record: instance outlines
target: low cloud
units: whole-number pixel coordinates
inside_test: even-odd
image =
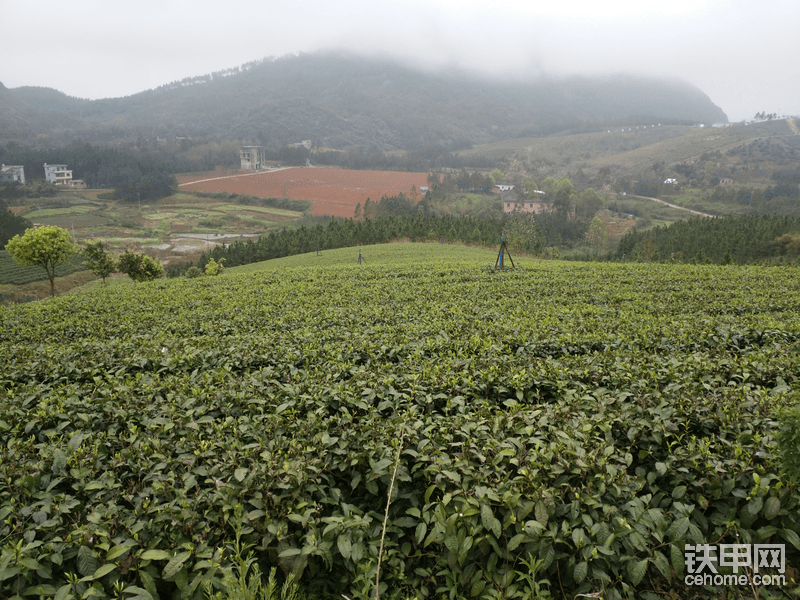
[[[425,69],[457,68],[498,77],[526,78],[543,75],[630,73],[682,78],[699,87],[734,120],[752,117],[757,111],[800,113],[800,100],[792,81],[800,65],[794,28],[800,20],[800,4],[789,0],[736,1],[708,0],[678,0],[653,6],[625,0],[602,3],[574,1],[547,3],[514,1],[500,5],[450,0],[384,2],[345,0],[335,3],[302,0],[292,3],[268,3],[252,0],[226,5],[206,0],[144,0],[133,5],[86,0],[68,6],[49,0],[34,3],[16,3],[4,8],[8,22],[38,22],[35,41],[26,28],[8,28],[0,45],[3,55],[15,57],[4,65],[3,83],[8,87],[31,85],[53,87],[73,96],[93,98],[128,95],[180,79],[228,68],[265,57],[343,47],[361,54],[386,54]],[[58,8],[59,19],[40,19]]]

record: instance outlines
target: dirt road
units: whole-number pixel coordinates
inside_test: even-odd
[[[659,199],[650,197],[636,196],[632,195],[632,197],[650,200],[670,207],[676,209],[682,210],[696,215],[704,217],[717,218],[717,215],[713,215],[697,211],[673,204]]]

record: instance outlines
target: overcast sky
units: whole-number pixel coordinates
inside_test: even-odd
[[[425,67],[457,66],[508,78],[621,72],[681,78],[697,86],[734,121],[750,118],[760,111],[800,115],[800,3],[796,0],[668,0],[658,3],[645,0],[509,0],[497,2],[467,0],[240,0],[232,2],[221,0],[47,0],[25,1],[0,0],[0,14],[4,23],[0,44],[0,80],[6,87],[49,86],[72,96],[91,99],[126,96],[177,80],[233,67],[261,58],[332,48],[345,48],[364,53],[385,53]]]

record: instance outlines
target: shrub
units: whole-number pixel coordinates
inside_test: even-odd
[[[224,271],[224,266],[225,258],[221,258],[218,263],[214,258],[211,258],[205,267],[205,274],[210,276],[214,276],[219,275]]]
[[[145,254],[139,254],[126,250],[119,260],[119,271],[126,274],[135,281],[150,281],[162,276],[165,273],[163,267],[158,260]]]
[[[99,240],[91,240],[87,241],[81,253],[85,258],[87,267],[96,275],[100,276],[104,284],[107,277],[116,270],[117,266],[116,262],[107,251],[105,242]]]
[[[778,449],[782,470],[794,483],[800,483],[800,403],[794,406],[786,409],[782,412],[780,417],[781,425],[777,438],[778,444]]]

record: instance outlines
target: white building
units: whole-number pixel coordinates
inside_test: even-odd
[[[72,179],[72,171],[67,169],[67,164],[56,164],[50,165],[44,163],[45,178],[48,183],[59,185],[71,185]]]
[[[3,164],[0,168],[0,183],[12,183],[17,182],[23,185],[25,184],[24,166],[8,165]]]
[[[261,146],[243,146],[240,151],[241,170],[260,170],[265,159],[265,149]]]

